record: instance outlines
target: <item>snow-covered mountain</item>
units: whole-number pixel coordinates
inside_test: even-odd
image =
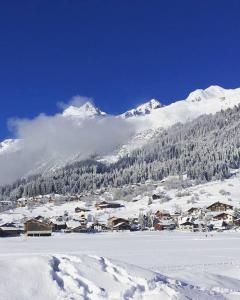
[[[149,114],[154,110],[163,107],[163,106],[159,101],[155,99],[151,99],[151,100],[141,105],[137,106],[137,107],[126,112],[121,115],[122,117],[127,118],[135,116],[142,116],[148,114]]]
[[[16,139],[7,139],[1,142],[0,143],[0,155],[10,150],[10,149],[13,150],[16,146],[18,142],[18,140]]]
[[[69,120],[82,128],[80,130],[86,130],[86,136],[83,137],[85,141],[88,139],[88,126],[95,126],[91,133],[90,147],[93,139],[92,136],[96,136],[97,141],[104,140],[104,132],[98,133],[98,126],[109,119],[124,122],[124,125],[123,129],[118,130],[118,136],[121,131],[126,131],[127,127],[135,129],[128,140],[115,138],[115,149],[110,154],[108,150],[104,155],[100,148],[104,145],[91,149],[87,148],[87,153],[89,156],[93,155],[102,161],[113,162],[137,148],[141,147],[147,143],[157,135],[161,130],[179,122],[184,123],[192,120],[204,114],[214,114],[219,111],[234,107],[240,103],[240,88],[236,89],[227,89],[217,86],[211,86],[204,90],[199,89],[190,93],[186,99],[173,102],[172,104],[164,106],[157,100],[153,99],[137,107],[117,116],[110,116],[96,107],[90,101],[80,106],[70,106],[64,110],[62,114],[57,117],[64,120]],[[29,170],[25,175],[63,167],[67,163],[82,159],[80,155],[82,144],[79,144],[79,155],[75,147],[74,151],[68,150],[67,154],[58,153],[58,149],[53,142],[47,153],[51,153],[51,155],[39,155],[40,151],[34,150],[38,157],[39,161],[34,164],[34,168]],[[12,152],[25,152],[21,148],[24,143],[19,143],[19,140],[5,140],[0,145],[0,153],[1,157]],[[65,128],[61,128],[59,135],[63,131],[67,139],[64,143],[68,143],[68,134]],[[118,123],[116,123],[111,130],[116,130]],[[107,126],[111,127],[112,123],[109,122]],[[64,127],[66,122],[60,123]],[[46,145],[42,145],[43,149],[46,149]],[[113,144],[110,149],[114,149]],[[121,122],[118,126],[123,125]],[[111,142],[114,139],[110,138]]]
[[[72,106],[72,105],[65,109],[62,114],[65,117],[74,117],[83,119],[93,117],[100,116],[104,116],[107,114],[99,109],[93,104],[89,101],[79,107],[75,106]]]

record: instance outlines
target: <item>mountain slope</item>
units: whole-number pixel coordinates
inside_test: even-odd
[[[106,114],[107,113],[103,112],[92,104],[92,103],[88,101],[86,103],[79,107],[75,106],[72,106],[72,105],[65,109],[62,114],[65,117],[74,117],[82,119],[99,116],[105,116]]]
[[[239,120],[240,106],[219,112],[215,115],[205,115],[185,124],[177,124],[158,133],[154,140],[146,146],[135,150],[130,154],[125,156],[115,163],[107,165],[91,160],[74,163],[59,170],[32,179],[20,181],[9,187],[0,189],[0,193],[3,198],[8,198],[15,199],[22,196],[34,196],[40,194],[49,194],[53,193],[64,194],[72,194],[92,191],[96,189],[103,189],[111,187],[121,187],[128,185],[140,183],[150,180],[158,181],[170,175],[181,175],[186,174],[188,178],[197,182],[204,182],[219,179],[228,178],[231,174],[231,169],[236,169],[240,168],[240,122]]]
[[[150,114],[153,110],[158,109],[164,106],[159,102],[159,101],[155,99],[151,99],[150,101],[138,106],[135,108],[128,111],[121,115],[123,118],[127,118],[135,116],[142,116],[148,114]]]
[[[98,160],[109,163],[116,162],[123,157],[130,154],[135,150],[142,147],[151,141],[165,128],[167,128],[179,122],[184,123],[191,121],[204,114],[214,114],[217,112],[231,108],[240,103],[240,89],[227,90],[217,86],[212,86],[204,90],[197,90],[193,92],[184,100],[178,101],[166,106],[154,99],[131,110],[123,114],[116,116],[110,116],[98,109],[90,101],[81,106],[71,106],[64,110],[62,114],[51,117],[46,117],[42,123],[43,131],[49,131],[48,135],[48,139],[45,143],[45,135],[40,135],[42,142],[37,150],[32,139],[27,139],[21,142],[14,140],[6,140],[0,144],[0,157],[4,162],[8,161],[11,162],[11,166],[7,167],[7,172],[15,173],[14,169],[19,163],[19,158],[22,162],[25,154],[26,162],[18,171],[19,177],[22,177],[38,173],[53,171],[67,164],[94,156],[98,158]],[[69,145],[67,151],[61,152],[65,144]],[[34,153],[25,150],[26,144]],[[27,170],[26,165],[31,160],[31,165]],[[14,159],[12,157],[12,153],[16,153]],[[48,123],[48,129],[44,124]],[[32,124],[36,124],[35,119]],[[79,131],[82,131],[79,137]],[[110,143],[110,147],[106,146]],[[85,151],[84,156],[82,151]]]

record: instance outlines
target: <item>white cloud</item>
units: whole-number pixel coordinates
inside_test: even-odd
[[[19,139],[17,151],[6,152],[0,155],[0,185],[10,183],[19,178],[28,174],[31,174],[33,170],[38,172],[54,166],[60,166],[77,156],[79,160],[87,158],[93,154],[104,155],[111,153],[115,149],[126,142],[134,132],[134,128],[126,121],[120,118],[113,117],[95,118],[87,119],[77,123],[75,119],[64,117],[60,114],[49,116],[42,114],[32,120],[20,119],[11,120],[10,124],[15,136]],[[72,103],[80,103],[84,98],[77,96],[72,99]]]

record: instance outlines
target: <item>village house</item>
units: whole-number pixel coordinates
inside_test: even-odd
[[[186,212],[190,215],[196,215],[202,210],[198,207],[192,207]]]
[[[30,219],[24,223],[24,231],[27,236],[51,236],[52,232],[52,225],[46,222],[40,221],[36,219]]]
[[[12,237],[19,236],[22,232],[21,228],[16,226],[16,224],[12,223],[5,223],[0,226],[0,237]]]
[[[167,220],[162,220],[155,224],[154,225],[154,229],[159,231],[164,230],[174,230],[176,228],[176,224],[171,220],[169,219],[165,219]]]
[[[94,204],[96,205],[95,206],[99,211],[99,209],[114,208],[119,208],[124,206],[122,205],[121,204],[116,202],[111,202],[103,201],[99,203]]]
[[[82,233],[85,233],[90,231],[90,230],[87,226],[87,224],[81,224],[80,222],[76,221],[69,221],[67,222],[66,223],[67,228],[67,232]]]
[[[52,219],[50,223],[50,224],[52,227],[52,231],[55,232],[59,231],[64,230],[67,228],[66,223],[66,222],[62,220]]]
[[[127,225],[126,227],[128,227],[129,225],[129,229],[130,229],[129,221],[123,218],[113,217],[112,217],[108,219],[108,225],[111,229],[115,229],[113,228],[117,229],[118,226],[116,226],[121,224],[121,227],[125,227],[124,226]]]
[[[12,237],[19,236],[21,232],[18,228],[14,227],[7,227],[1,226],[0,229],[0,237]]]
[[[229,204],[223,203],[222,203],[218,201],[219,202],[216,202],[207,207],[207,210],[218,212],[221,211],[233,210],[233,206]]]
[[[75,213],[79,213],[83,212],[83,213],[91,211],[88,209],[77,207],[75,208]]]
[[[223,213],[218,214],[213,217],[213,220],[220,220],[225,222],[229,224],[233,224],[235,219],[235,217],[231,214],[223,212]]]
[[[131,227],[128,222],[119,222],[121,223],[116,223],[118,224],[114,225],[112,229],[114,230],[121,231],[126,230],[130,230],[131,228]]]
[[[183,221],[185,222],[181,222],[179,225],[179,229],[185,231],[194,231],[194,222],[190,221]]]
[[[163,211],[159,211],[159,210],[155,213],[155,217],[159,220],[166,220],[171,219],[171,216],[169,212],[164,210]]]

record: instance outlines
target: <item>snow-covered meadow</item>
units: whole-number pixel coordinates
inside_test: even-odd
[[[240,236],[239,232],[217,233],[209,234],[201,233],[167,232],[151,232],[133,232],[89,234],[56,234],[52,237],[32,238],[21,237],[2,239],[0,251],[0,299],[12,300],[21,299],[126,299],[240,299]]]

